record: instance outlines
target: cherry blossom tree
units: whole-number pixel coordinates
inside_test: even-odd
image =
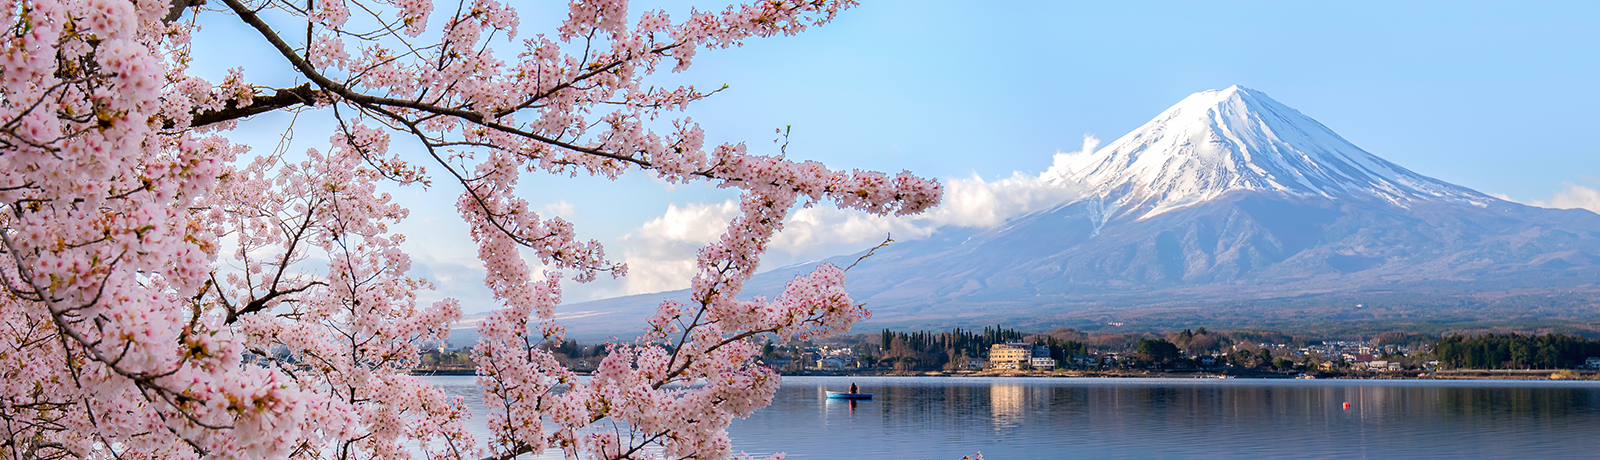
[[[432,458],[509,458],[556,449],[585,458],[723,458],[731,455],[727,424],[769,403],[780,378],[755,363],[754,336],[800,339],[844,331],[868,313],[844,291],[844,271],[824,263],[771,299],[739,297],[788,211],[822,202],[876,214],[914,214],[939,203],[940,184],[907,174],[831,170],[820,164],[749,152],[743,144],[707,146],[703,129],[680,112],[715,91],[649,86],[650,75],[687,68],[700,50],[739,46],[749,39],[793,34],[834,19],[852,0],[766,0],[673,18],[661,10],[631,14],[627,0],[572,0],[562,25],[546,34],[519,34],[517,12],[496,0],[465,0],[438,11],[429,0],[0,0],[9,14],[0,44],[0,282],[0,455],[10,458],[396,458],[421,452]],[[608,260],[599,242],[580,240],[570,222],[538,215],[517,192],[520,173],[611,176],[635,171],[675,183],[701,181],[740,191],[741,212],[721,238],[700,251],[689,303],[664,302],[635,342],[615,344],[592,378],[580,380],[542,347],[565,334],[553,319],[563,284],[625,274],[626,266]],[[433,183],[462,192],[456,208],[470,228],[499,308],[480,324],[482,340],[474,349],[492,435],[478,440],[464,428],[464,406],[404,372],[418,364],[421,344],[443,339],[462,309],[453,299],[419,306],[416,293],[430,284],[407,274],[410,262],[389,227],[408,215],[379,185]],[[189,74],[196,16],[223,16],[251,28],[305,84],[284,88],[253,85],[240,69],[216,83]],[[271,111],[318,111],[332,114],[328,148],[299,155],[255,154],[228,138],[241,119]]]

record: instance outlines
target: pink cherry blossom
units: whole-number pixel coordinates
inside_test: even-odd
[[[660,89],[641,83],[655,72],[684,70],[700,50],[740,46],[746,39],[794,34],[834,19],[852,0],[766,0],[673,18],[661,10],[632,14],[626,0],[574,0],[556,31],[519,38],[520,17],[510,5],[494,0],[471,0],[441,9],[428,0],[291,2],[152,0],[0,0],[10,15],[0,45],[0,241],[6,262],[0,265],[0,417],[0,454],[10,457],[176,458],[505,458],[553,449],[584,458],[729,458],[728,424],[770,403],[780,377],[755,363],[757,337],[799,340],[843,332],[870,314],[844,290],[845,271],[824,263],[771,299],[739,297],[790,209],[825,202],[874,214],[914,214],[939,203],[941,184],[909,174],[832,170],[818,163],[750,153],[744,144],[706,145],[704,129],[680,112],[712,93],[689,86]],[[627,273],[565,219],[541,216],[517,190],[526,172],[598,175],[649,174],[672,183],[700,181],[741,191],[740,213],[719,240],[700,250],[690,303],[664,302],[635,342],[613,344],[593,378],[583,382],[544,347],[566,333],[555,319],[564,284]],[[386,181],[460,190],[456,209],[469,225],[498,308],[478,326],[482,340],[474,349],[492,436],[479,440],[467,432],[464,403],[409,375],[425,345],[444,340],[464,309],[456,300],[419,303],[430,283],[407,274],[412,265],[392,227],[410,213],[377,186]],[[197,14],[225,17],[252,31],[304,85],[287,88],[258,87],[238,68],[216,83],[188,74]],[[254,153],[227,137],[242,118],[274,110],[319,110],[334,116],[327,147],[295,155]]]

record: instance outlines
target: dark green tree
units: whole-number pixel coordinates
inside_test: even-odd
[[[1142,338],[1136,343],[1135,348],[1136,353],[1143,359],[1158,364],[1168,364],[1182,357],[1176,345],[1164,339],[1154,339]]]

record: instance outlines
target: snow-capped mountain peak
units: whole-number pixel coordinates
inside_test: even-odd
[[[1225,89],[1200,92],[1187,97],[1137,129],[1094,152],[1059,159],[1045,177],[1059,183],[1082,186],[1084,199],[1103,201],[1110,217],[1128,215],[1144,218],[1199,203],[1242,189],[1299,196],[1378,198],[1402,206],[1415,200],[1443,200],[1481,203],[1493,199],[1469,189],[1420,175],[1362,150],[1318,122],[1254,90],[1233,85]]]

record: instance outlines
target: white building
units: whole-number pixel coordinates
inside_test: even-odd
[[[992,344],[989,354],[989,361],[994,369],[1019,369],[1028,364],[1032,358],[1031,348],[1028,344],[1016,343]]]
[[[852,366],[852,358],[844,356],[826,356],[816,362],[817,369],[827,370],[843,370]]]

